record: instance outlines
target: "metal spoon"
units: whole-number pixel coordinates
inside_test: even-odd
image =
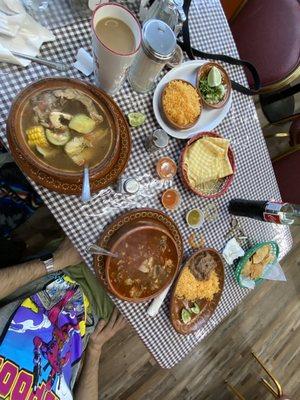
[[[99,255],[103,255],[110,256],[115,258],[119,258],[119,254],[117,253],[113,253],[95,244],[92,244],[92,245],[86,248],[86,252],[90,254]]]
[[[83,182],[81,199],[83,202],[87,202],[91,200],[90,182],[89,177],[89,169],[88,165],[85,165],[84,169],[83,178]]]
[[[19,57],[33,61],[61,71],[67,71],[70,69],[70,65],[54,61],[41,58],[32,56],[25,54],[13,51],[10,52],[17,57]]]

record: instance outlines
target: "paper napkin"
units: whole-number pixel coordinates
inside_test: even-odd
[[[26,12],[20,0],[0,0],[0,62],[6,62],[24,66],[29,65],[31,61],[16,57],[10,52],[13,51],[33,56],[36,56],[39,52],[40,47],[44,42],[56,40],[51,31],[42,26],[29,15]]]

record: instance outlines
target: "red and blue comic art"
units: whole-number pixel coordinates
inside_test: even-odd
[[[72,367],[81,360],[83,349],[83,338],[85,334],[88,301],[79,286],[66,275],[58,277],[39,292],[25,299],[10,319],[5,330],[2,335],[0,347],[0,398],[14,400],[48,400],[61,399],[68,400],[73,398],[71,391]]]

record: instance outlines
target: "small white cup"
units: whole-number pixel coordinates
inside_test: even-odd
[[[186,221],[189,226],[194,229],[200,228],[203,225],[204,221],[204,214],[199,208],[195,208],[190,210],[189,210],[186,215]],[[188,219],[189,214],[194,211],[196,211],[198,213],[199,217],[199,222],[195,224],[191,224]]]
[[[92,21],[92,42],[94,65],[94,73],[96,85],[105,91],[110,94],[115,94],[121,86],[125,78],[127,71],[140,47],[142,36],[140,24],[136,18],[128,9],[121,5],[116,3],[105,3],[97,6],[93,12]],[[106,17],[116,18],[121,20],[129,26],[135,38],[135,48],[133,52],[126,54],[117,53],[103,44],[100,39],[96,34],[95,28],[100,19],[108,18]]]

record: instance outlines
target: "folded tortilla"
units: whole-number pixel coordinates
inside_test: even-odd
[[[205,137],[198,140],[189,146],[184,160],[189,181],[192,186],[196,187],[209,181],[217,180],[232,174],[233,172],[228,156],[229,141],[227,139],[210,137]]]

